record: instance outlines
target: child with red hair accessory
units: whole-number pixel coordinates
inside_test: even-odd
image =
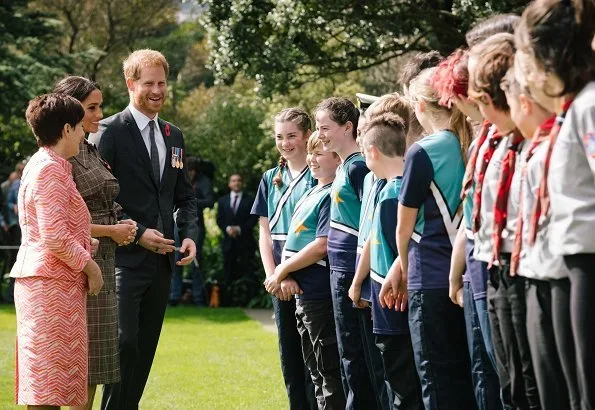
[[[468,51],[464,49],[459,48],[448,57],[440,63],[434,76],[431,81],[432,86],[436,89],[440,96],[439,104],[451,108],[455,98],[467,97],[467,93],[469,74],[467,69],[468,55]]]

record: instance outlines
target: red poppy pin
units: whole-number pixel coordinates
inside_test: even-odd
[[[164,128],[165,135],[168,137],[169,137],[171,133],[170,129],[170,125],[168,124],[166,124]]]

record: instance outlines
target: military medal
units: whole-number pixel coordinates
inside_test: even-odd
[[[176,148],[174,147],[172,147],[171,152],[172,152],[171,157],[171,166],[175,168],[177,168],[177,157]]]

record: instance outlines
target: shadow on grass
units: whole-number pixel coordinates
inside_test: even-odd
[[[168,307],[166,314],[166,320],[169,322],[179,322],[199,319],[222,324],[231,323],[244,322],[253,320],[246,316],[241,308],[201,308],[186,306],[179,306],[174,308]]]

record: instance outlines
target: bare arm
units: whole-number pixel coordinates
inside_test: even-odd
[[[398,220],[396,234],[396,241],[401,263],[402,273],[405,279],[408,277],[408,257],[409,243],[413,234],[418,212],[418,208],[409,208],[399,203],[398,208]]]
[[[462,308],[462,295],[459,295],[459,291],[461,291],[463,287],[463,275],[465,271],[466,264],[465,255],[465,246],[466,242],[465,225],[466,224],[462,223],[457,233],[451,258],[449,281],[449,295],[453,303],[460,305]]]
[[[368,238],[365,242],[362,251],[356,271],[352,284],[348,292],[349,296],[357,307],[365,307],[369,305],[366,301],[361,300],[361,286],[365,279],[369,276],[370,272],[370,239]]]
[[[273,275],[275,270],[275,264],[273,256],[272,240],[270,231],[268,218],[264,217],[259,217],[259,249],[262,261],[266,276],[268,277]]]
[[[318,237],[297,253],[281,263],[275,270],[274,279],[280,284],[289,274],[314,264],[324,258],[327,254],[327,237]]]

